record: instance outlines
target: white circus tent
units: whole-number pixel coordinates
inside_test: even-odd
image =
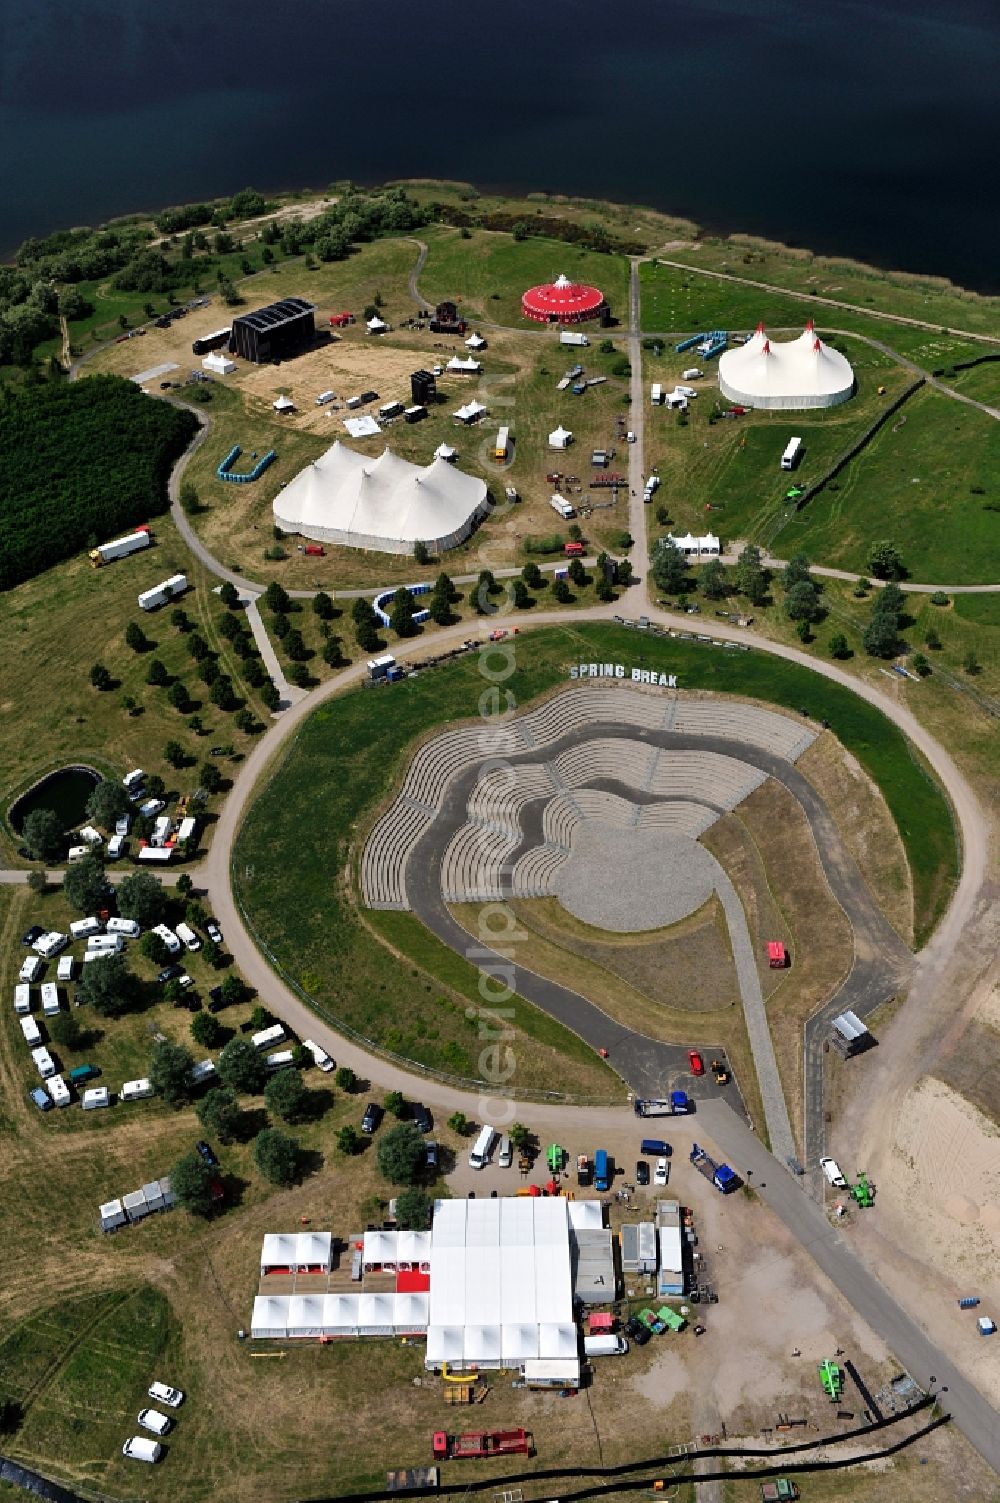
[[[811,320],[797,340],[781,343],[770,340],[762,323],[745,344],[723,352],[719,362],[719,383],[722,394],[736,404],[761,409],[801,410],[829,407],[848,400],[855,391],[854,372],[847,358],[818,339]]]
[[[327,543],[397,554],[412,554],[416,542],[422,542],[433,552],[443,552],[461,543],[490,506],[486,484],[438,458],[425,468],[412,464],[386,449],[380,457],[372,459],[337,441],[320,458],[301,471],[276,497],[273,506],[274,521],[282,530]]]

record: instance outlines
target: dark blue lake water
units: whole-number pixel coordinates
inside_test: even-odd
[[[432,0],[421,6],[398,0],[168,0],[36,0],[24,6],[0,0],[0,247],[8,250],[28,234],[254,185],[266,189],[411,176],[439,176],[650,203],[718,229],[744,230],[885,265],[944,274],[973,287],[1000,288],[1000,197],[995,188],[1000,96],[1000,5],[991,0],[690,0],[524,0]]]

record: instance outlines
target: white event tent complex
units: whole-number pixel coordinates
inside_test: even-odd
[[[856,390],[852,366],[840,352],[825,345],[818,337],[811,320],[797,339],[782,344],[770,340],[762,324],[745,344],[723,352],[719,362],[719,384],[722,394],[734,403],[757,409],[803,410],[833,406],[848,400]]]
[[[436,1201],[432,1225],[430,1305],[425,1365],[430,1370],[446,1362],[457,1367],[511,1368],[536,1359],[576,1360],[579,1345],[573,1319],[568,1206],[564,1198],[507,1197],[495,1199]]]
[[[322,542],[395,554],[411,554],[419,541],[437,554],[457,546],[469,535],[476,521],[486,513],[490,503],[485,483],[437,457],[426,468],[412,464],[387,449],[375,460],[337,441],[317,460],[301,471],[276,497],[273,504],[274,521],[280,529]]]

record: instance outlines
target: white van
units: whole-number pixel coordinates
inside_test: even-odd
[[[165,808],[165,804],[161,799],[155,798],[150,798],[143,803],[140,807],[140,814],[145,818],[153,818],[160,813]]]
[[[146,775],[144,770],[140,769],[133,769],[124,776],[122,780],[123,785],[130,794],[136,791],[143,783]]]
[[[122,1454],[127,1457],[149,1463],[157,1463],[162,1455],[162,1447],[159,1442],[139,1436],[133,1436],[124,1443],[122,1449]]]
[[[60,1004],[57,984],[50,982],[44,982],[41,987],[41,998],[43,1014],[48,1017],[57,1015],[60,1010]]]
[[[57,982],[69,982],[74,979],[76,962],[73,956],[68,954],[64,954],[59,958],[57,966]]]
[[[193,930],[184,922],[178,924],[175,931],[177,936],[189,952],[197,951],[201,946],[201,941]]]
[[[36,981],[44,968],[44,962],[36,954],[25,958],[19,972],[19,982],[31,984]]]
[[[165,1435],[172,1428],[173,1422],[168,1416],[159,1411],[152,1408],[145,1408],[139,1412],[137,1419],[139,1424],[144,1428],[159,1436]]]
[[[162,940],[169,954],[178,954],[181,949],[181,943],[174,931],[164,924],[155,925],[152,931]]]
[[[96,916],[90,916],[70,923],[69,929],[73,940],[80,940],[102,932],[100,922]]]
[[[96,934],[89,937],[87,943],[87,953],[99,954],[103,955],[121,953],[124,948],[124,940],[120,934]]]
[[[90,1110],[109,1107],[110,1103],[109,1091],[107,1087],[94,1087],[84,1091],[81,1100],[82,1110]]]
[[[46,1087],[55,1106],[60,1107],[69,1106],[71,1098],[71,1094],[61,1074],[55,1074],[47,1080]]]
[[[32,1049],[32,1059],[41,1078],[45,1080],[55,1074],[55,1067],[48,1050],[44,1046]]]
[[[316,1066],[323,1072],[331,1072],[334,1068],[334,1062],[327,1052],[313,1040],[305,1039],[302,1046],[310,1053]]]
[[[150,1080],[146,1077],[124,1082],[118,1095],[122,1101],[129,1101],[150,1098],[154,1093]]]
[[[294,1065],[293,1049],[285,1049],[268,1054],[265,1058],[266,1067],[270,1071],[276,1071]]]
[[[481,1130],[473,1147],[470,1152],[469,1159],[470,1167],[476,1170],[481,1170],[487,1163],[497,1139],[497,1133],[490,1125],[484,1125]]]
[[[108,919],[106,926],[106,931],[109,935],[116,934],[135,939],[141,935],[141,928],[137,921],[127,918],[113,917]]]
[[[252,1042],[257,1049],[265,1049],[284,1040],[286,1036],[285,1028],[281,1023],[277,1023],[272,1026],[253,1035]]]
[[[117,860],[122,856],[126,842],[126,836],[115,834],[109,841],[106,853],[107,859],[112,860]]]
[[[14,997],[14,1009],[17,1016],[22,1017],[31,1013],[30,985],[19,983],[15,986]]]
[[[194,1065],[190,1071],[189,1078],[192,1084],[198,1085],[214,1077],[216,1072],[214,1062],[209,1058]]]
[[[624,1355],[629,1351],[628,1340],[623,1336],[609,1333],[584,1337],[584,1353],[589,1358],[608,1355]]]
[[[20,1017],[20,1025],[25,1041],[30,1047],[35,1048],[41,1044],[41,1034],[37,1022],[30,1016]]]
[[[831,1186],[842,1189],[847,1187],[847,1181],[835,1159],[831,1157],[821,1157],[819,1162],[824,1174]]]

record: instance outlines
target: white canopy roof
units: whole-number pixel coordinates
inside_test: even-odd
[[[431,1247],[431,1235],[429,1231],[404,1230],[397,1233],[397,1263],[421,1264],[429,1261]]]
[[[444,1362],[459,1362],[463,1361],[464,1341],[464,1332],[462,1326],[428,1326],[426,1353],[426,1366],[439,1365]]]
[[[457,450],[449,444],[442,442],[434,452],[434,458],[450,461],[457,457]]]
[[[357,1335],[360,1295],[326,1294],[323,1298],[323,1334],[328,1335]]]
[[[271,1267],[292,1267],[295,1263],[296,1234],[266,1234],[263,1239],[260,1263],[262,1272]]]
[[[466,348],[475,349],[481,349],[486,347],[487,341],[478,332],[474,332],[465,341]]]
[[[391,1334],[393,1328],[394,1296],[387,1293],[363,1293],[359,1299],[358,1329],[360,1334],[376,1335],[381,1334]]]
[[[293,401],[285,395],[281,395],[272,404],[275,411],[282,412],[295,410],[295,405]]]
[[[449,372],[471,374],[478,373],[482,368],[481,363],[470,357],[463,359],[454,355],[448,362],[446,368]]]
[[[537,1358],[539,1346],[539,1327],[533,1323],[504,1323],[502,1330],[502,1357],[506,1365],[517,1365],[526,1360]]]
[[[332,1256],[332,1234],[328,1232],[306,1232],[286,1234],[266,1234],[263,1240],[260,1260],[261,1272],[266,1272],[270,1268],[299,1268],[319,1266],[329,1270]]]
[[[396,1334],[419,1333],[426,1332],[429,1318],[429,1295],[424,1293],[397,1294],[393,1295],[393,1329]]]
[[[351,437],[357,439],[378,435],[380,431],[377,419],[367,414],[360,417],[350,416],[343,420],[345,429]]]
[[[397,1255],[397,1233],[393,1231],[371,1230],[364,1233],[363,1242],[363,1261],[367,1264],[376,1265],[395,1264]]]
[[[280,528],[320,541],[401,554],[412,552],[415,542],[422,541],[434,552],[441,552],[462,542],[489,506],[486,484],[438,458],[422,469],[387,450],[374,460],[336,441],[324,455],[303,470],[279,493],[273,504],[274,519]]]
[[[366,327],[370,333],[379,333],[387,331],[390,326],[377,315],[374,315],[367,323]]]
[[[720,541],[718,536],[710,533],[699,536],[689,533],[681,535],[667,534],[668,537],[683,554],[705,554],[718,555],[720,551]]]
[[[289,1337],[317,1337],[324,1334],[324,1296],[320,1294],[290,1295],[288,1306],[287,1328]]]
[[[265,1337],[284,1337],[287,1333],[288,1307],[289,1302],[288,1297],[274,1296],[257,1296],[254,1301],[251,1323],[251,1335]]]
[[[604,1224],[602,1203],[598,1200],[574,1200],[568,1202],[568,1209],[570,1225],[574,1230],[589,1229],[602,1229]]]
[[[810,321],[801,335],[793,341],[781,343],[770,340],[762,324],[745,344],[723,352],[719,362],[719,384],[724,396],[739,404],[760,408],[806,409],[834,405],[848,399],[854,391],[854,375],[851,365],[839,351],[829,348],[818,338]]]
[[[235,362],[230,359],[222,349],[210,352],[203,360],[202,365],[204,369],[221,374],[228,374],[234,372],[236,368]]]
[[[539,1326],[539,1350],[538,1354],[540,1358],[574,1358],[578,1352],[577,1328],[570,1322],[559,1323],[544,1323]]]
[[[549,446],[552,448],[565,448],[572,440],[573,436],[571,432],[560,425],[554,431],[549,434]]]
[[[485,405],[473,400],[454,411],[453,417],[466,424],[473,422],[486,413],[487,409]]]

